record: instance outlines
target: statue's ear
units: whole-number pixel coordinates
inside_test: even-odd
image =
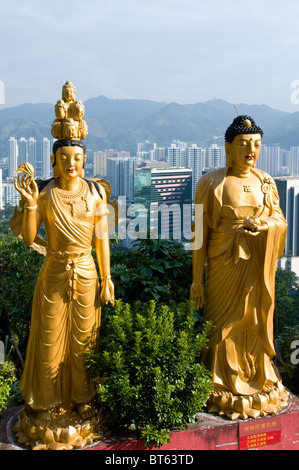
[[[59,176],[55,160],[55,156],[53,155],[51,155],[51,160],[53,171],[53,176],[54,178],[58,178]]]
[[[84,161],[82,169],[79,175],[79,177],[84,178],[84,172],[85,174],[84,169],[84,168],[86,161],[87,156],[85,154],[84,157]]]
[[[226,166],[229,167],[227,168],[232,167],[232,157],[231,144],[227,142],[225,144],[226,161]]]

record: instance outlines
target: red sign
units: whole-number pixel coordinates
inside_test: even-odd
[[[280,417],[275,417],[273,418],[259,419],[247,421],[239,424],[239,449],[242,450],[251,449],[264,446],[273,445],[281,442],[281,426]]]

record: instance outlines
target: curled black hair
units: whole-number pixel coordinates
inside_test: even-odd
[[[245,115],[241,115],[236,117],[232,123],[227,129],[225,133],[225,142],[231,143],[237,135],[242,134],[261,134],[261,137],[263,137],[263,132],[261,128],[257,126],[254,120],[249,116]]]

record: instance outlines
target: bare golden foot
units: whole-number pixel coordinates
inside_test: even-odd
[[[41,410],[43,411],[38,411],[36,418],[34,419],[34,423],[36,426],[40,426],[43,427],[47,426],[51,423],[52,419],[52,410]]]
[[[86,403],[88,404],[84,404],[78,405],[77,409],[81,417],[81,418],[85,420],[90,419],[97,414],[98,411],[94,405],[90,403]]]

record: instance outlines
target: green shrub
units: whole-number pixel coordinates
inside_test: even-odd
[[[12,387],[16,379],[16,370],[14,364],[11,362],[0,363],[0,417],[3,410],[7,408],[10,404],[10,398]]]
[[[160,446],[168,442],[171,429],[184,429],[189,422],[194,422],[196,415],[204,406],[212,390],[212,384],[209,373],[199,359],[200,352],[207,343],[207,333],[212,325],[204,324],[200,333],[193,318],[192,304],[188,302],[177,305],[157,305],[153,300],[146,303],[136,302],[133,307],[120,301],[116,301],[115,314],[109,317],[103,326],[106,330],[101,343],[101,350],[97,352],[93,351],[88,354],[86,363],[87,369],[97,384],[96,394],[99,401],[103,406],[108,427],[126,426],[137,431],[144,440],[146,447]]]

